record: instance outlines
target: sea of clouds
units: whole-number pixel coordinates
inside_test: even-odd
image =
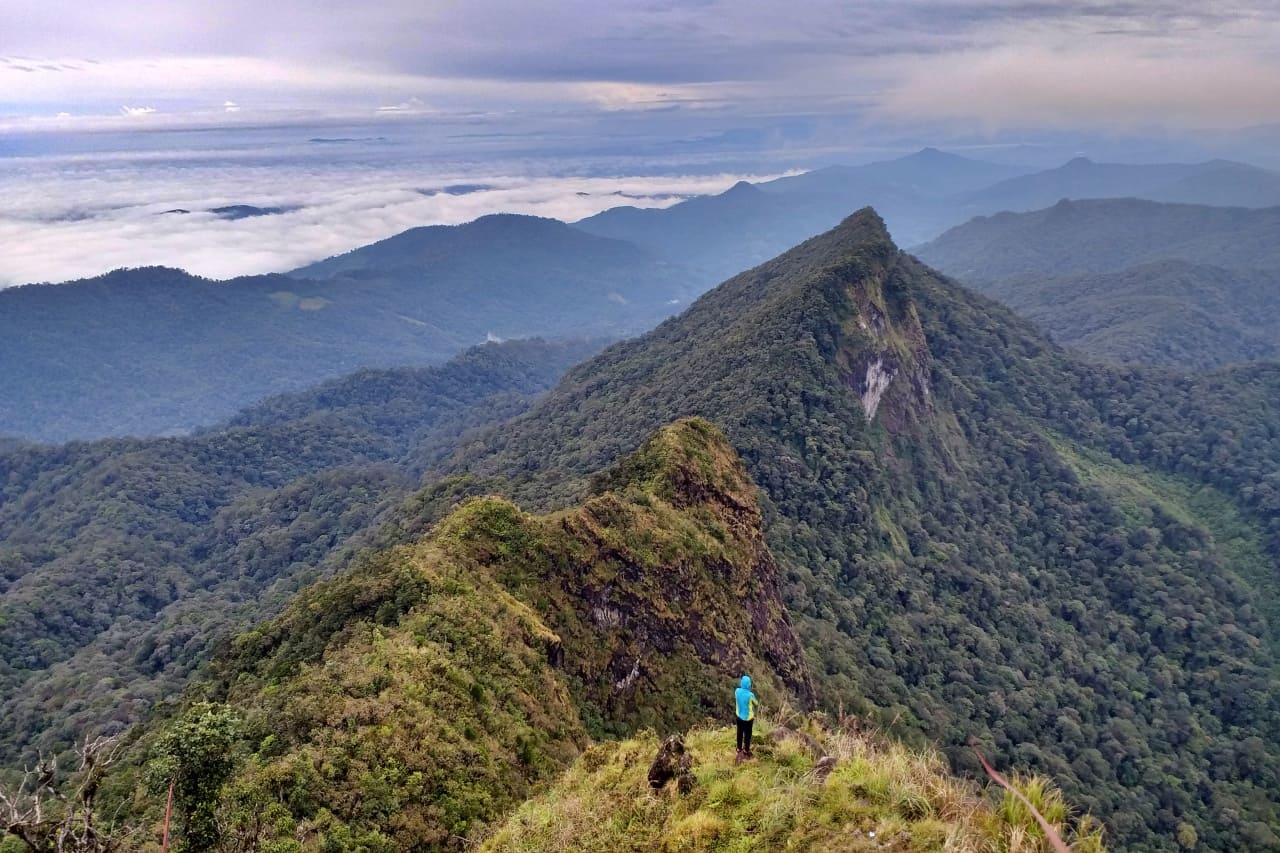
[[[463,223],[488,213],[507,212],[551,217],[571,222],[617,205],[664,207],[690,195],[720,192],[741,179],[772,178],[704,169],[695,174],[655,174],[653,165],[603,157],[583,159],[494,156],[452,161],[379,138],[336,141],[305,139],[267,146],[207,135],[192,142],[185,137],[139,149],[100,143],[87,150],[0,156],[0,287],[90,277],[121,267],[165,265],[213,278],[284,271],[423,225]],[[236,219],[223,218],[210,210],[231,205],[284,208],[286,212]]]

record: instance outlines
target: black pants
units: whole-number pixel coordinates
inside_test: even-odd
[[[753,724],[754,720],[743,720],[736,717],[736,723],[737,733],[736,737],[737,749],[740,751],[749,753],[751,750],[751,745]]]

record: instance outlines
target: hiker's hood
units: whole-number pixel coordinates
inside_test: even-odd
[[[752,684],[750,676],[743,675],[740,682],[740,687],[743,689],[750,689]]]

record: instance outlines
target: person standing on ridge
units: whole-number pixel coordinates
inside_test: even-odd
[[[752,757],[751,748],[753,724],[759,702],[751,687],[751,680],[749,676],[743,675],[739,686],[735,691],[735,701],[737,736],[737,748],[738,760]]]

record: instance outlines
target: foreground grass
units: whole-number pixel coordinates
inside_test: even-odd
[[[816,760],[806,746],[791,736],[773,743],[769,724],[757,726],[753,760],[735,767],[732,729],[692,730],[684,740],[694,758],[697,786],[689,796],[678,796],[673,786],[656,793],[650,790],[645,774],[660,742],[653,733],[588,749],[553,789],[523,805],[481,848],[486,852],[579,851],[585,853],[624,851],[953,851],[957,853],[1033,853],[1049,849],[1031,814],[1009,794],[999,799],[952,775],[937,754],[915,752],[871,734],[851,730],[830,732],[809,723],[805,728],[839,763],[824,781],[814,771]],[[1018,780],[1019,787],[1078,853],[1095,853],[1104,849],[1097,823],[1086,817],[1073,824],[1061,796],[1040,780]]]

